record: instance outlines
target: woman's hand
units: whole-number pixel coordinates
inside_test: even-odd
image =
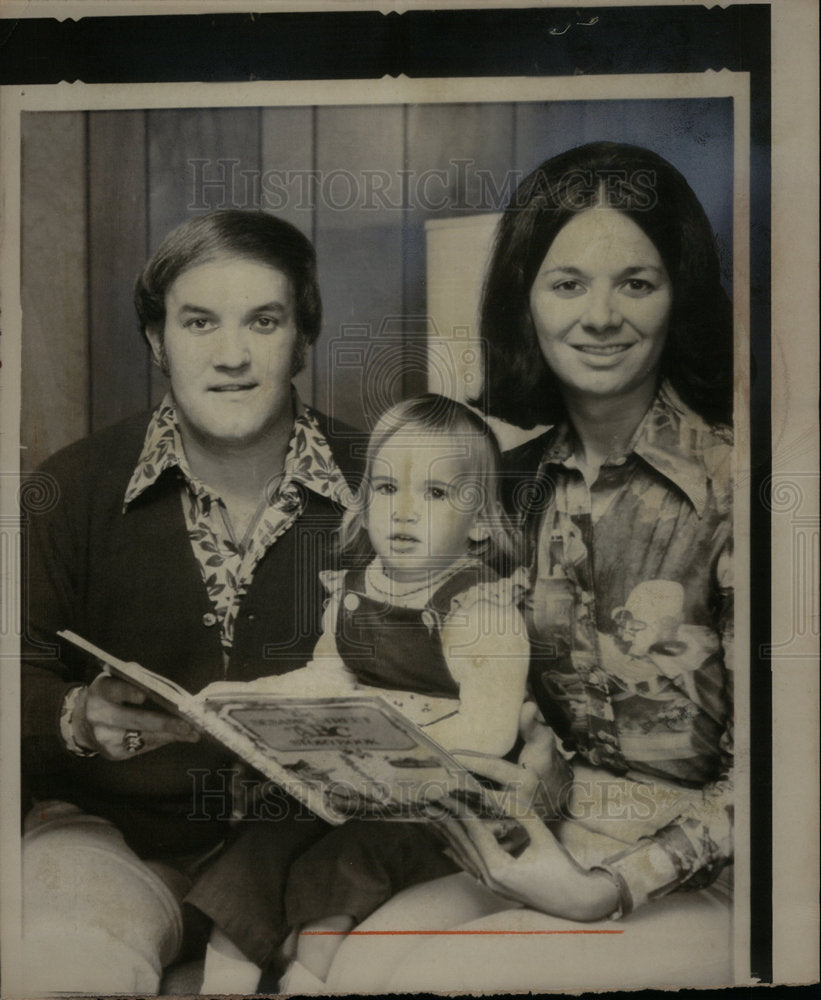
[[[587,922],[605,919],[615,912],[619,904],[618,892],[610,878],[602,872],[585,870],[576,863],[536,816],[516,816],[530,837],[530,843],[518,857],[511,856],[497,841],[489,825],[482,820],[473,818],[450,819],[443,821],[454,839],[482,873],[485,884],[498,894],[527,906],[564,919]]]
[[[196,742],[199,738],[198,733],[184,721],[164,712],[139,708],[147,699],[145,693],[125,681],[101,673],[79,696],[72,714],[72,727],[75,740],[84,749],[96,752],[109,761],[129,759],[175,741]]]
[[[505,786],[502,796],[507,812],[524,827],[530,838],[530,843],[518,857],[513,857],[498,843],[490,825],[483,820],[467,817],[442,821],[463,853],[470,859],[471,867],[481,872],[483,879],[490,889],[512,900],[555,916],[577,921],[591,921],[603,919],[615,912],[619,904],[618,890],[610,878],[602,872],[586,870],[577,864],[530,808],[538,776],[529,777],[527,769],[503,760],[486,758],[480,761],[468,757],[471,769]]]

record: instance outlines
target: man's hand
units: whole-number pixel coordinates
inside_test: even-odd
[[[197,742],[199,734],[184,721],[164,712],[140,708],[147,696],[142,691],[125,681],[101,673],[79,696],[74,708],[71,721],[75,741],[84,749],[96,752],[108,760],[125,760],[150,751],[174,741]]]

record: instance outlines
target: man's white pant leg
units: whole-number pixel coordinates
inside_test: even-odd
[[[163,967],[174,959],[182,940],[182,917],[179,902],[166,883],[127,847],[119,830],[106,820],[85,814],[74,805],[50,801],[37,807],[27,818],[23,846],[23,961],[25,994],[32,996],[55,992],[107,994],[122,993],[157,993]]]

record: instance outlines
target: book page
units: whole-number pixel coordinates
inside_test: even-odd
[[[191,699],[191,695],[178,685],[168,679],[133,662],[126,662],[115,657],[70,630],[64,630],[56,633],[62,638],[88,654],[97,661],[102,669],[134,684],[147,693],[159,704],[172,711],[181,711]]]
[[[464,767],[379,696],[314,699],[259,695],[245,698],[227,695],[204,699],[205,710],[242,735],[253,745],[256,754],[248,759],[264,772],[266,761],[272,761],[293,778],[287,789],[298,796],[300,783],[312,792],[321,791],[323,808],[341,820],[353,817],[421,821],[458,811],[462,802],[473,815],[499,818],[506,814]]]

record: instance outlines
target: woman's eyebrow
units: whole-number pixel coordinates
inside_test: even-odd
[[[195,314],[200,316],[215,317],[216,313],[206,307],[199,306],[195,304],[185,303],[179,307],[178,315],[189,314]]]
[[[627,267],[620,273],[624,276],[628,277],[634,274],[647,271],[651,271],[660,275],[665,273],[663,268],[652,264],[642,264]]]
[[[571,265],[561,265],[540,271],[540,275],[546,275],[558,272],[575,276],[581,276],[585,273],[581,269]]]
[[[664,274],[664,269],[655,265],[647,263],[647,264],[630,265],[624,268],[618,273],[622,276],[627,276],[648,270],[660,274]],[[554,273],[562,273],[577,277],[585,276],[585,272],[581,269],[572,265],[559,265],[542,271],[541,270],[540,275],[548,275]]]

